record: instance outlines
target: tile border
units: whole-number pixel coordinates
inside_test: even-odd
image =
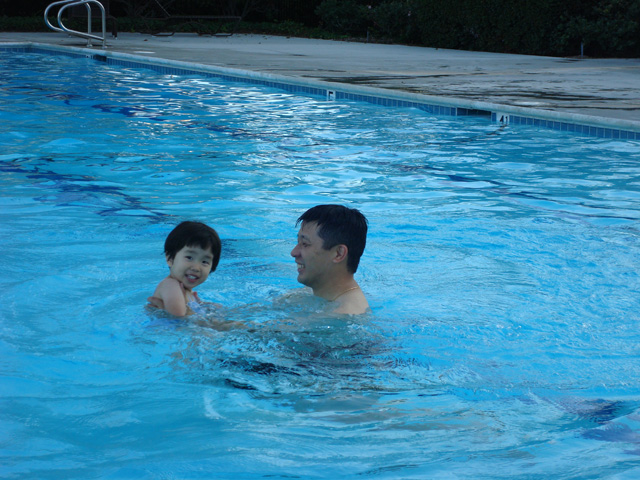
[[[446,116],[485,116],[493,122],[511,125],[528,125],[580,135],[611,139],[630,140],[640,140],[640,125],[630,122],[576,114],[560,114],[556,112],[482,102],[468,101],[393,91],[377,88],[334,83],[315,80],[295,78],[228,68],[139,56],[116,52],[98,51],[86,48],[54,46],[30,43],[0,44],[0,52],[37,53],[94,59],[111,65],[132,68],[146,68],[165,75],[201,75],[221,78],[225,80],[263,85],[296,94],[323,97],[330,101],[348,100],[364,102],[391,108],[416,108],[432,114]]]

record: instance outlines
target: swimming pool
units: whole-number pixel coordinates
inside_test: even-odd
[[[409,108],[391,110],[352,101],[328,102],[320,97],[296,95],[272,88],[193,75],[170,75],[137,68],[116,68],[94,60],[11,52],[0,57],[1,231],[4,271],[0,281],[2,478],[636,478],[640,470],[639,377],[640,143],[579,136],[527,126],[501,126],[480,118],[444,117]],[[295,219],[312,204],[339,202],[360,208],[370,220],[370,235],[357,277],[374,311],[361,319],[327,316],[323,302],[303,294],[287,295],[297,287],[291,250],[296,236]],[[225,305],[213,314],[223,322],[241,321],[250,327],[225,331],[196,320],[180,323],[144,309],[145,300],[166,272],[161,249],[166,235],[179,220],[202,219],[216,228],[224,242],[220,267],[199,290],[203,298]]]

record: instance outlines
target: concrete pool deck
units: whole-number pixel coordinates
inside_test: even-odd
[[[537,112],[549,118],[640,132],[640,59],[620,59],[562,58],[460,51],[399,45],[387,45],[259,35],[236,35],[224,37],[177,34],[169,36],[157,36],[133,33],[120,33],[117,39],[108,37],[106,50],[93,46],[95,52],[117,52],[143,57],[190,63],[312,81],[326,82],[386,91],[405,92],[467,108],[501,108],[510,113]],[[54,32],[24,33],[0,32],[0,43],[26,43],[56,46],[86,47],[86,40]]]

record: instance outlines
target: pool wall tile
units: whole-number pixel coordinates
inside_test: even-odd
[[[111,52],[107,54],[102,52],[98,53],[88,49],[40,46],[30,44],[0,45],[0,51],[18,53],[33,53],[88,58],[115,66],[130,68],[142,68],[152,70],[163,75],[197,75],[220,78],[227,81],[240,82],[271,87],[291,93],[322,97],[335,101],[340,100],[364,102],[391,108],[415,108],[431,114],[445,116],[478,116],[490,118],[491,122],[497,122],[501,119],[507,119],[505,123],[512,125],[525,125],[552,129],[574,134],[624,140],[640,140],[640,131],[584,124],[565,120],[537,118],[535,112],[531,109],[531,116],[524,114],[528,110],[523,108],[516,114],[506,112],[507,106],[494,105],[486,109],[447,105],[446,99],[442,99],[442,104],[431,103],[421,100],[419,95],[414,95],[411,100],[396,98],[392,93],[388,96],[377,94],[355,93],[351,91],[352,87],[337,84],[313,86],[296,83],[296,78],[289,81],[281,81],[269,80],[266,75],[261,75],[246,71],[246,75],[225,73],[213,68],[201,68],[197,65],[187,66],[172,65],[157,59],[137,59],[123,58]]]

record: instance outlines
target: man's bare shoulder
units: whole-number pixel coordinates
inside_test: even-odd
[[[359,289],[354,290],[345,294],[338,300],[335,302],[338,304],[334,310],[334,313],[343,314],[360,315],[369,312],[370,308],[367,300],[363,292]]]

